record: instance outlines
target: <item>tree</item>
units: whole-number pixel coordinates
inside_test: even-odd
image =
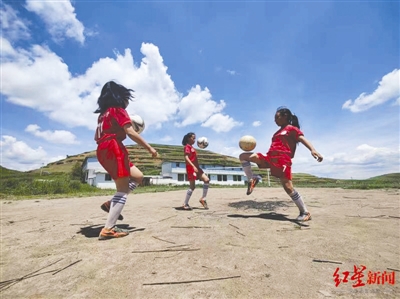
[[[77,180],[82,181],[83,174],[81,166],[82,165],[78,162],[76,162],[72,169],[70,174],[70,178],[73,180]]]

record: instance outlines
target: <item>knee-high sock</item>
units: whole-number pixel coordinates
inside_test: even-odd
[[[252,179],[253,177],[253,173],[251,167],[251,163],[249,161],[246,161],[242,162],[243,171],[244,171],[246,175],[248,180]]]
[[[136,188],[137,186],[136,182],[131,179],[129,181],[129,188],[130,192],[133,192]]]
[[[193,191],[192,189],[188,189],[187,192],[184,204],[187,205],[188,205],[191,195],[192,195]]]
[[[290,196],[296,205],[299,209],[301,213],[306,212],[307,212],[307,209],[304,203],[300,194],[299,194],[295,189],[291,195],[290,193]]]
[[[205,199],[207,195],[209,187],[209,183],[204,183],[203,186],[203,194],[202,198]]]
[[[110,210],[108,216],[107,221],[105,226],[106,228],[110,228],[114,227],[121,212],[126,202],[127,196],[129,194],[121,192],[117,192],[111,200]]]

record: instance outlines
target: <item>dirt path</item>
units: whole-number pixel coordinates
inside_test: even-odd
[[[190,203],[195,209],[188,211],[176,210],[183,202],[185,191],[130,195],[123,213],[125,219],[117,224],[133,229],[130,235],[119,240],[98,241],[97,237],[106,219],[106,215],[98,206],[109,197],[76,198],[45,200],[1,201],[1,275],[0,298],[173,298],[396,298],[400,298],[400,212],[399,208],[400,198],[398,190],[378,190],[370,191],[331,189],[297,189],[303,196],[314,219],[300,227],[294,220],[298,214],[297,208],[280,188],[257,188],[251,196],[245,196],[245,189],[210,189],[208,199],[210,210],[203,210],[198,202],[201,190],[196,188]],[[335,286],[334,273],[338,267],[339,286]],[[363,264],[365,268],[359,276],[355,275]],[[378,280],[372,281],[373,273]],[[345,282],[346,271],[350,272]]]

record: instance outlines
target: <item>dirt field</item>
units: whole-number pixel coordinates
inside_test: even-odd
[[[209,210],[203,210],[198,201],[201,191],[198,187],[191,198],[192,211],[179,210],[186,191],[130,195],[123,213],[125,219],[117,224],[131,228],[131,234],[125,238],[103,241],[96,239],[106,219],[106,214],[99,207],[108,197],[77,198],[45,200],[1,201],[1,275],[0,298],[161,298],[286,298],[400,298],[400,221],[399,208],[400,198],[398,190],[376,190],[372,191],[329,189],[299,189],[314,219],[300,226],[294,220],[298,214],[297,208],[281,188],[257,188],[250,197],[245,195],[245,189],[210,189],[208,195]],[[335,273],[336,269],[339,285],[335,285]]]

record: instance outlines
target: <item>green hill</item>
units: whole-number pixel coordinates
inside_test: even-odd
[[[131,145],[126,147],[129,153],[130,160],[146,175],[156,175],[160,173],[162,163],[166,161],[179,162],[184,162],[183,150],[182,146],[151,144],[158,152],[159,156],[158,158],[153,159],[147,150],[138,145]],[[30,173],[39,173],[44,170],[47,173],[61,173],[70,172],[75,164],[78,163],[82,164],[87,157],[96,157],[96,150],[85,152],[80,154],[68,156],[64,159],[54,162],[48,164],[42,168],[30,171]],[[234,157],[219,154],[206,150],[197,149],[198,160],[200,164],[211,164],[228,166],[235,165],[240,166],[239,159]]]
[[[323,178],[303,173],[293,173],[293,183],[299,187],[335,187],[365,189],[374,188],[398,188],[400,184],[400,173],[392,173],[378,176],[363,180],[341,180],[329,178]],[[145,149],[138,145],[131,145],[127,147],[131,161],[146,175],[159,175],[161,171],[161,166],[163,162],[184,162],[182,146],[155,144],[150,144],[159,152],[159,157],[154,159],[150,155]],[[54,162],[48,164],[42,168],[26,172],[21,172],[5,168],[0,166],[1,174],[1,178],[13,178],[36,177],[42,175],[60,176],[66,173],[71,173],[72,169],[77,163],[81,166],[86,158],[96,156],[95,150],[69,156],[64,159]],[[229,166],[240,166],[240,162],[238,158],[219,154],[206,150],[197,149],[198,158],[200,164],[205,164]],[[267,170],[258,168],[254,171],[263,177],[263,185],[267,184]],[[271,186],[280,186],[279,180],[270,176],[270,182]]]

